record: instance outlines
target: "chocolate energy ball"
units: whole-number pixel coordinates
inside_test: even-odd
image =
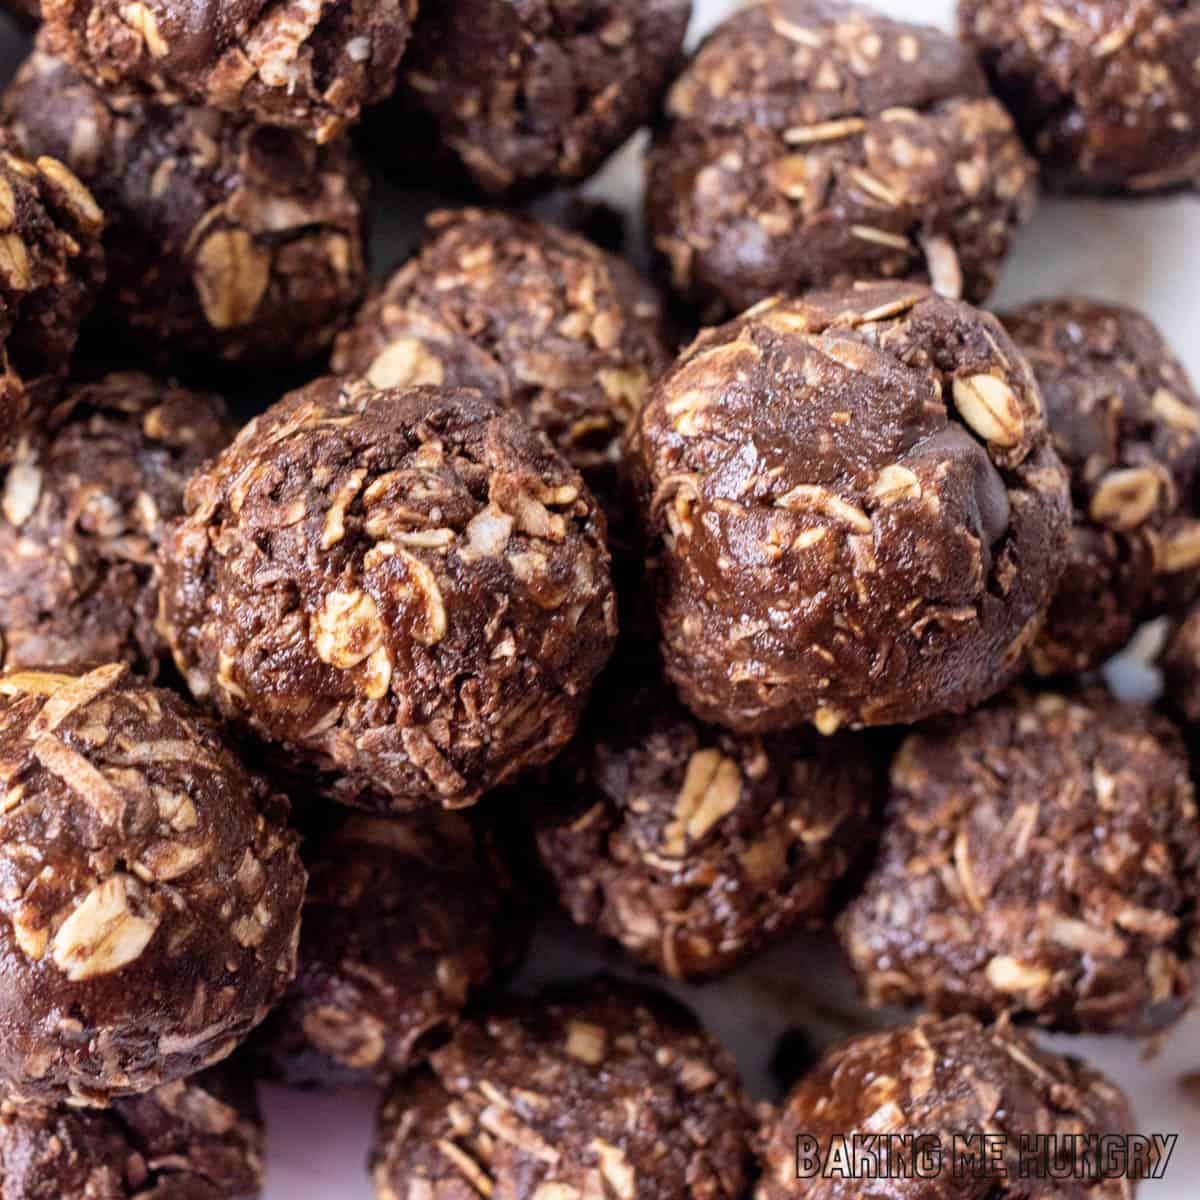
[[[404,106],[427,116],[436,147],[447,149],[477,188],[491,195],[527,194],[585,180],[652,115],[677,66],[692,7],[691,0],[435,0],[422,6],[410,54],[402,69]]]
[[[1134,1126],[1126,1098],[1117,1087],[1087,1065],[1040,1048],[1003,1023],[987,1029],[966,1016],[946,1020],[924,1018],[909,1026],[855,1038],[829,1051],[815,1069],[803,1078],[760,1132],[759,1145],[762,1174],[755,1193],[757,1200],[1020,1200],[1035,1195],[1046,1200],[1131,1200],[1133,1180],[1101,1176],[1096,1156],[1089,1171],[1080,1157],[1069,1177],[1037,1180],[1021,1174],[1021,1139],[1049,1138],[1049,1155],[1062,1154],[1068,1136],[1128,1135]],[[906,1159],[911,1165],[921,1147],[940,1146],[941,1168],[930,1177],[896,1166],[887,1170],[886,1148],[905,1136],[914,1139]],[[879,1178],[867,1183],[864,1169],[840,1174],[830,1154],[836,1141],[847,1151],[856,1134],[868,1155],[880,1154]],[[798,1171],[798,1138],[814,1138],[820,1164],[833,1163],[835,1170],[812,1173]],[[989,1178],[982,1137],[986,1133],[1003,1146],[1003,1175]]]
[[[172,693],[140,683],[122,663],[85,670],[12,672],[0,676],[0,966],[0,1082],[14,1103],[101,1103],[184,1077],[228,1055],[280,998],[294,973],[305,872],[285,823],[286,803],[236,761],[220,731]]]
[[[6,1200],[227,1200],[258,1197],[262,1192],[264,1132],[253,1087],[246,1076],[224,1065],[132,1098],[118,1099],[104,1111],[87,1111],[65,1105],[57,1107],[19,1107],[6,1101],[0,1108],[0,1171]]]
[[[534,999],[512,1002],[484,1018],[461,1025],[449,1044],[432,1055],[432,1068],[398,1081],[382,1108],[372,1161],[377,1200],[401,1200],[414,1194],[440,1196],[499,1195],[524,1200],[535,1195],[568,1197],[613,1195],[624,1198],[737,1200],[749,1186],[750,1113],[730,1056],[701,1030],[691,1013],[663,995],[626,982],[601,979],[549,991]]]
[[[109,284],[97,319],[136,339],[143,350],[216,355],[235,363],[299,363],[324,350],[357,306],[365,289],[364,240],[367,180],[347,143],[341,141],[319,148],[295,133],[187,104],[160,104],[96,87],[43,49],[33,52],[6,93],[2,106],[10,128],[29,152],[58,154],[94,189],[110,221],[104,239],[109,258]]]
[[[362,107],[382,100],[395,88],[397,68],[409,38],[418,0],[206,0],[179,4],[178,0],[41,0],[48,47],[106,90],[130,88],[171,101],[179,98],[300,131],[325,144],[359,118]]]
[[[1099,666],[1127,642],[1139,625],[1195,594],[1200,576],[1200,522],[1192,516],[1200,499],[1200,401],[1182,367],[1150,320],[1130,309],[1084,300],[1063,299],[1033,303],[1000,318],[1035,370],[1043,396],[1053,445],[1067,467],[1071,479],[1073,526],[1064,574],[1043,631],[1031,649],[1032,666],[1042,674],[1079,673]]]
[[[1018,670],[1058,579],[1069,524],[1067,478],[1049,443],[1038,390],[1029,367],[995,318],[915,284],[883,283],[764,303],[728,325],[704,332],[657,385],[632,432],[630,461],[651,547],[666,670],[684,701],[700,718],[739,732],[768,732],[811,722],[824,734],[845,726],[909,723],[938,713],[969,709],[1000,689]]]
[[[1004,109],[989,95],[983,74],[967,47],[937,30],[895,21],[841,0],[764,0],[738,11],[708,38],[669,94],[666,117],[648,161],[646,216],[653,244],[677,292],[711,323],[772,295],[875,278],[902,277],[930,281],[943,294],[982,302],[992,291],[1015,226],[1029,218],[1035,197],[1037,173]]]
[[[862,743],[849,735],[827,740],[810,733],[741,736],[702,724],[680,705],[652,668],[623,660],[608,674],[573,747],[551,769],[546,808],[538,832],[539,850],[565,907],[576,921],[620,942],[632,955],[676,978],[702,978],[730,969],[789,927],[823,923],[833,892],[866,845],[875,776]]]
[[[409,817],[386,818],[352,815],[330,832],[309,838],[305,859],[311,877],[305,904],[297,978],[284,1000],[255,1037],[256,1057],[267,1073],[291,1085],[331,1085],[399,1075],[421,1060],[456,1022],[472,993],[489,981],[498,967],[507,966],[514,944],[523,941],[521,923],[509,918],[501,881],[483,844],[463,815],[436,811]]]
[[[1148,193],[1194,184],[1200,177],[1200,75],[1195,64],[1200,55],[1200,9],[1190,0],[1033,0],[959,0],[962,32],[980,54],[997,92],[1012,113],[1052,187],[1080,191]]]
[[[615,641],[615,609],[602,516],[585,484],[543,437],[475,391],[429,388],[379,390],[365,382],[326,378],[292,394],[247,426],[224,455],[194,476],[186,497],[186,515],[166,542],[161,612],[180,669],[196,696],[324,774],[328,794],[347,803],[405,808],[467,805],[521,770],[548,761],[572,736],[589,690]]]
[[[192,471],[231,440],[234,431],[222,401],[131,370],[68,386],[58,405],[62,423],[23,434],[13,463],[0,476],[0,630],[6,667],[35,667],[80,661],[126,662],[149,677],[156,676],[161,657],[169,653],[155,629],[158,605],[157,553],[165,522],[182,513],[184,488]]]
[[[1094,691],[1074,698],[1017,691],[962,720],[909,737],[894,762],[880,853],[862,893],[839,920],[842,940],[872,1002],[921,1001],[935,1010],[991,1017],[1006,1013],[1065,1031],[1142,1033],[1161,1027],[1182,1014],[1195,992],[1200,951],[1200,826],[1184,743],[1165,717]]]
[[[607,502],[613,499],[622,436],[671,358],[659,297],[631,266],[580,237],[543,222],[494,210],[469,208],[435,213],[429,220],[430,236],[423,249],[367,300],[354,325],[338,339],[333,361],[334,370],[364,375],[379,388],[428,384],[474,387],[516,411],[550,439]]]
[[[10,460],[18,430],[45,417],[55,402],[58,382],[66,375],[82,322],[91,308],[104,279],[105,267],[101,238],[104,216],[90,192],[64,164],[53,157],[39,156],[31,161],[13,152],[17,143],[6,133],[0,132],[0,463]]]

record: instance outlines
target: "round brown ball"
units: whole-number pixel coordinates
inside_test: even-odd
[[[155,628],[158,605],[158,551],[165,523],[182,513],[184,488],[191,473],[232,438],[233,429],[222,401],[134,371],[123,371],[69,386],[57,406],[60,423],[24,434],[0,484],[0,629],[5,667],[35,667],[81,661],[125,662],[152,679],[168,650]]]
[[[326,378],[292,394],[247,426],[220,458],[194,476],[186,496],[186,515],[164,544],[162,619],[178,665],[196,696],[320,773],[328,794],[347,803],[404,809],[468,804],[522,770],[545,762],[567,742],[615,638],[615,608],[602,515],[584,483],[544,438],[476,392],[431,388],[377,390],[368,383]]]
[[[964,1015],[947,1020],[924,1018],[912,1025],[852,1039],[830,1050],[763,1125],[758,1142],[762,1172],[755,1200],[960,1200],[1022,1200],[1033,1193],[1049,1200],[1131,1200],[1133,1185],[1129,1178],[1096,1175],[1098,1160],[1067,1178],[1037,1181],[1022,1173],[1022,1139],[1047,1136],[1051,1155],[1062,1152],[1069,1136],[1123,1136],[1133,1131],[1133,1117],[1122,1091],[1086,1064],[1042,1049],[1003,1023],[987,1029]],[[887,1164],[889,1141],[910,1165],[923,1148],[940,1148],[940,1169],[931,1176]],[[858,1144],[879,1163],[879,1177],[864,1188],[865,1169],[838,1172],[834,1144],[840,1145],[844,1163]],[[815,1138],[818,1161],[834,1168],[812,1174],[798,1171],[798,1138]],[[984,1134],[1002,1149],[1004,1175],[988,1178]],[[901,1138],[916,1139],[904,1150]]]
[[[326,349],[361,300],[367,281],[364,251],[367,198],[366,177],[347,141],[318,146],[297,133],[184,103],[159,103],[94,85],[45,50],[44,36],[5,94],[3,112],[17,140],[28,152],[57,154],[94,190],[109,219],[103,239],[109,260],[108,286],[95,320],[163,358],[181,352],[238,363],[301,363]]]
[[[730,1056],[701,1030],[691,1013],[663,995],[625,982],[601,979],[544,992],[534,999],[517,1000],[459,1028],[449,1043],[431,1057],[431,1068],[398,1081],[383,1105],[371,1160],[377,1200],[400,1200],[416,1189],[457,1196],[490,1183],[496,1194],[525,1198],[547,1186],[564,1195],[635,1195],[653,1200],[738,1199],[749,1186],[750,1112]]]
[[[181,99],[298,130],[321,144],[329,141],[358,119],[364,106],[378,102],[391,93],[417,10],[417,0],[340,0],[336,3],[277,3],[272,0],[213,0],[182,4],[175,0],[144,0],[132,7],[123,0],[41,0],[47,47],[105,89],[131,88],[170,103]]]
[[[503,881],[484,844],[463,815],[436,811],[407,817],[348,816],[333,829],[309,837],[305,854],[310,880],[305,902],[297,977],[282,1002],[254,1038],[255,1059],[267,1073],[289,1085],[331,1086],[392,1078],[420,1063],[457,1022],[469,999],[514,958],[524,934],[524,923],[511,911]]]
[[[980,55],[997,93],[1012,113],[1051,186],[1064,190],[1145,194],[1194,185],[1200,178],[1200,75],[1195,65],[1200,55],[1200,10],[1189,0],[1067,0],[959,0],[962,32]]]
[[[1036,172],[1005,110],[991,97],[976,59],[962,44],[938,30],[888,19],[859,4],[833,0],[765,0],[739,10],[709,36],[668,95],[667,114],[648,160],[646,216],[654,248],[676,291],[709,322],[726,318],[769,296],[867,279],[901,277],[931,282],[944,294],[980,302],[992,292],[1015,227],[1029,218],[1036,194]]]
[[[278,1001],[294,974],[305,873],[286,821],[287,804],[234,758],[220,730],[170,692],[146,686],[119,663],[96,668],[14,672],[0,676],[0,879],[0,964],[6,984],[0,995],[0,1078],[9,1099],[22,1103],[102,1104],[116,1096],[145,1091],[190,1074],[227,1056]]]
[[[1149,319],[1127,308],[1077,298],[1031,303],[1000,318],[1032,366],[1043,394],[1052,443],[1067,468],[1071,483],[1073,522],[1066,567],[1044,628],[1031,650],[1033,668],[1043,675],[1080,673],[1097,667],[1126,644],[1140,625],[1195,595],[1200,574],[1200,523],[1192,517],[1200,500],[1200,401],[1184,369]]]
[[[1017,691],[960,721],[909,737],[893,763],[880,852],[862,892],[839,921],[842,940],[872,1002],[919,1001],[937,1011],[992,1018],[1004,1013],[1066,1031],[1144,1033],[1182,1016],[1196,990],[1200,949],[1200,828],[1185,745],[1170,721],[1141,706],[1117,703],[1098,691],[1071,698]]]
[[[679,979],[710,977],[733,968],[791,927],[824,923],[836,888],[866,845],[875,776],[864,745],[850,734],[824,740],[811,733],[741,736],[700,722],[680,705],[653,665],[634,662],[629,654],[608,673],[574,744],[552,768],[538,834],[539,851],[564,906],[576,922],[616,940],[637,959]]]
[[[943,712],[967,710],[997,691],[1018,671],[1057,581],[1068,528],[1067,478],[1048,442],[1040,397],[1031,370],[995,318],[917,285],[875,284],[765,303],[730,324],[703,333],[656,386],[633,431],[630,460],[651,549],[666,672],[687,705],[702,719],[739,732],[767,732],[812,722],[824,734],[845,726],[909,723]]]
[[[490,195],[525,195],[585,180],[653,114],[677,66],[692,7],[691,0],[436,0],[423,6],[410,53],[402,69],[404,106],[427,117],[433,146],[450,152],[457,167],[478,189]]]

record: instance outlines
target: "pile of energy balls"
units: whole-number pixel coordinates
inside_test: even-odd
[[[386,1082],[370,1170],[378,1200],[1128,1200],[1137,1180],[1082,1171],[1040,1185],[949,1167],[935,1180],[798,1176],[795,1139],[902,1133],[1039,1135],[1124,1133],[1133,1127],[1125,1097],[1098,1072],[1029,1041],[1023,1027],[1134,1036],[1164,1030],[1190,1006],[1200,970],[1200,826],[1184,734],[1199,713],[1200,399],[1144,315],[1073,296],[994,316],[982,309],[1039,187],[1138,196],[1200,180],[1200,4],[1195,0],[962,0],[960,37],[896,21],[850,0],[756,0],[683,57],[690,0],[8,0],[37,41],[3,97],[0,139],[0,1194],[7,1200],[219,1200],[260,1194],[263,1132],[253,1098],[255,1076],[312,1088]],[[536,919],[556,903],[653,974],[696,981],[730,971],[791,928],[832,926],[871,1004],[923,1005],[929,1014],[833,1048],[777,1107],[750,1103],[728,1056],[685,1009],[650,987],[601,977],[522,997],[506,990]],[[574,228],[554,227],[512,206],[588,178],[642,126],[650,127],[644,211],[656,282]],[[466,204],[430,216],[424,246],[380,284],[368,281],[368,159],[404,180],[450,187]],[[1165,616],[1167,700],[1156,709],[1113,700],[1096,672],[1148,620]]]

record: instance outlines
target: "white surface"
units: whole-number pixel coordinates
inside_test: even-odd
[[[1157,320],[1199,380],[1200,341],[1194,334],[1200,310],[1194,282],[1200,277],[1200,208],[1192,198],[1137,203],[1046,201],[1020,240],[1004,279],[999,304],[1074,291],[1140,306]],[[736,1052],[748,1086],[758,1097],[772,1096],[767,1061],[781,1032],[800,1025],[826,1037],[832,1030],[828,1012],[853,1007],[846,981],[825,946],[802,939],[780,946],[733,978],[699,989],[675,989],[700,1011],[710,1026]],[[371,1200],[365,1165],[375,1100],[370,1092],[310,1095],[263,1089],[270,1141],[267,1200]],[[1181,1134],[1167,1178],[1143,1186],[1140,1200],[1194,1200],[1200,1175],[1200,1102],[1181,1091],[1179,1076],[1200,1069],[1200,1015],[1189,1020],[1148,1060],[1144,1046],[1116,1039],[1057,1039],[1058,1043],[1110,1072],[1132,1095],[1141,1130]],[[597,965],[622,966],[610,953],[557,924],[539,935],[522,982],[565,977]],[[377,192],[380,262],[384,267],[411,243],[419,203],[386,187]],[[633,212],[639,177],[636,149],[623,153],[589,190]],[[876,0],[878,6],[895,15],[949,25],[952,0]],[[735,0],[698,0],[697,33],[737,7]],[[0,39],[0,70],[7,71],[19,51],[17,39]],[[853,1013],[849,1020],[878,1021],[878,1016]]]

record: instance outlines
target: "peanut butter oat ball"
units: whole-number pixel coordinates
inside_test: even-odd
[[[1133,1131],[1133,1117],[1125,1097],[1114,1084],[1082,1062],[1044,1050],[1003,1023],[987,1028],[965,1015],[947,1020],[924,1018],[911,1025],[852,1039],[830,1050],[813,1071],[806,1075],[762,1128],[758,1145],[762,1172],[755,1200],[1011,1200],[1132,1200],[1134,1180],[1099,1175],[1099,1156],[1079,1157],[1069,1178],[1032,1179],[1021,1173],[1022,1138],[1048,1137],[1048,1156],[1065,1152],[1067,1136],[1127,1135]],[[988,1154],[981,1139],[971,1144],[966,1139],[985,1134],[1002,1150],[1003,1176],[988,1177]],[[940,1170],[921,1176],[912,1168],[922,1148],[941,1147]],[[816,1138],[817,1172],[799,1171],[798,1138]],[[852,1144],[878,1163],[878,1179],[867,1179]],[[890,1138],[903,1162],[888,1168],[886,1155]],[[840,1143],[847,1170],[839,1175],[833,1143]],[[914,1139],[903,1152],[898,1138]]]
[[[417,9],[417,0],[161,0],[41,0],[48,47],[101,87],[111,90],[130,89],[171,102],[184,100],[297,130],[320,143],[328,142],[359,118],[362,108],[391,94]]]
[[[254,1038],[256,1058],[267,1073],[291,1085],[336,1085],[399,1075],[421,1061],[457,1022],[469,998],[509,961],[524,938],[523,924],[510,913],[501,879],[485,846],[464,815],[436,811],[405,817],[348,816],[333,829],[310,835],[304,857],[311,877],[305,903],[297,978],[283,1001]]]
[[[476,188],[490,195],[525,195],[583,181],[598,170],[611,153],[652,117],[678,63],[692,7],[691,0],[435,0],[422,6],[409,55],[401,70],[403,104],[428,118],[431,149],[448,152]]]
[[[942,294],[981,302],[994,287],[1015,226],[1027,220],[1034,202],[1036,171],[1003,108],[990,96],[981,68],[964,45],[935,29],[899,22],[843,0],[766,0],[741,9],[709,36],[667,97],[667,117],[648,160],[646,215],[652,242],[678,294],[710,321],[720,320],[774,294],[877,278],[901,277],[931,282]]]
[[[241,766],[218,728],[170,692],[144,685],[122,663],[95,668],[13,672],[0,676],[0,959],[6,986],[0,990],[0,1084],[15,1103],[99,1104],[183,1077],[227,1056],[279,999],[294,974],[305,873],[285,821],[287,804]]]
[[[300,363],[325,350],[359,303],[366,286],[364,255],[367,180],[347,143],[340,140],[319,148],[297,133],[183,103],[163,104],[96,87],[45,50],[45,37],[8,90],[2,106],[11,130],[28,152],[58,154],[94,189],[107,215],[108,286],[96,319],[168,360],[178,351],[240,363]]]
[[[1156,1029],[1181,1016],[1195,993],[1200,936],[1195,914],[1200,893],[1200,828],[1184,743],[1171,722],[1147,709],[1091,692],[1073,698],[1016,691],[964,719],[909,737],[894,761],[881,849],[862,894],[839,920],[842,940],[872,1002],[919,1001],[941,1012],[969,1012],[987,1019],[1005,1013],[1066,1031],[1140,1033]]]
[[[328,794],[345,803],[406,809],[466,805],[525,768],[543,764],[567,742],[615,638],[615,610],[602,513],[581,479],[543,437],[475,391],[431,388],[379,390],[366,382],[326,378],[292,394],[247,426],[224,455],[194,476],[186,497],[186,515],[166,542],[161,612],[178,664],[196,696],[322,774]]]
[[[165,522],[182,513],[184,488],[191,473],[232,438],[233,430],[223,401],[132,370],[69,386],[58,403],[59,423],[22,434],[13,463],[0,474],[0,629],[5,666],[34,667],[80,661],[125,662],[149,677],[156,676],[161,658],[170,653],[155,629],[158,605],[158,552]]]
[[[977,705],[1017,673],[1057,581],[1068,529],[1068,481],[1048,441],[1038,389],[1028,366],[995,318],[917,285],[883,283],[764,303],[732,323],[703,333],[653,391],[631,436],[630,462],[650,544],[666,672],[687,705],[702,719],[742,733],[779,731],[811,721],[824,734],[845,726],[904,723]]]
[[[997,93],[1012,113],[1051,186],[1074,191],[1150,193],[1194,184],[1200,177],[1200,75],[1195,64],[1200,55],[1200,8],[1191,0],[1034,0],[959,0],[961,30],[981,56]]]
[[[432,1056],[431,1067],[398,1081],[382,1108],[372,1161],[377,1200],[401,1200],[415,1192],[443,1196],[492,1194],[526,1200],[535,1195],[644,1197],[648,1200],[737,1199],[748,1189],[751,1116],[730,1055],[702,1031],[691,1013],[666,996],[625,981],[598,979],[515,1001],[459,1028],[450,1042]]]
[[[89,191],[62,162],[37,152],[32,161],[18,155],[15,139],[0,131],[0,433],[0,462],[10,461],[20,428],[43,421],[55,403],[58,384],[68,371],[82,321],[90,311],[104,279],[105,267],[100,237],[105,218]]]
[[[1073,524],[1065,571],[1044,629],[1031,650],[1032,666],[1043,675],[1080,673],[1096,667],[1123,647],[1140,624],[1195,595],[1200,577],[1200,522],[1193,517],[1200,499],[1200,400],[1180,363],[1149,319],[1130,309],[1085,300],[1065,299],[1033,303],[1000,318],[1033,367],[1044,398],[1052,442],[1071,475]]]
[[[810,731],[766,736],[733,734],[701,723],[679,704],[653,667],[634,661],[628,651],[607,675],[572,748],[551,768],[546,809],[538,829],[538,848],[564,905],[576,922],[617,940],[631,955],[675,978],[703,978],[729,970],[792,926],[820,926],[828,913],[833,892],[866,845],[875,776],[862,740],[849,735],[824,740]]]
[[[0,1172],[5,1200],[220,1200],[258,1197],[262,1192],[264,1132],[252,1084],[247,1077],[226,1064],[139,1096],[119,1099],[104,1111],[87,1111],[65,1105],[54,1107],[21,1107],[6,1101],[0,1108]]]

